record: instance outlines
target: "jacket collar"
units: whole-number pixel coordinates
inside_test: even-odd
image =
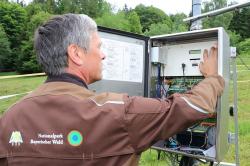
[[[54,76],[56,75],[48,75],[47,80],[46,79],[45,83],[52,82],[67,82],[75,84],[83,87],[87,89],[88,89],[88,87],[84,80],[83,80],[76,76],[72,74],[68,73],[63,73],[59,75]]]

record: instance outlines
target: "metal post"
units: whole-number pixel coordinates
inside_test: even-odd
[[[240,166],[239,155],[239,150],[238,133],[238,102],[237,98],[238,100],[237,87],[237,72],[236,61],[236,57],[231,57],[232,61],[233,69],[233,79],[234,101],[234,114],[235,130],[235,152],[236,162],[236,166]]]
[[[192,0],[192,16],[196,16],[201,14],[201,0]],[[200,19],[198,20],[196,20],[192,21],[190,28],[191,32],[193,30],[198,30],[202,29],[202,20]]]
[[[196,15],[194,15],[191,17],[183,19],[184,22],[189,21],[191,21],[201,19],[203,18],[210,17],[218,15],[234,10],[238,10],[238,9],[250,6],[250,0],[248,0],[248,1],[241,3],[230,6],[216,10],[205,13],[198,15],[194,16]]]

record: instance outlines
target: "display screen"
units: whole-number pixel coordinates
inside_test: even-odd
[[[197,50],[189,50],[189,54],[201,54],[201,49]]]

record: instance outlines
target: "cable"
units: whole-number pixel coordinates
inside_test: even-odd
[[[191,130],[197,127],[201,124],[202,121],[200,121],[198,122],[192,126],[188,128]]]
[[[192,136],[193,138],[192,133],[192,129],[190,129],[190,138],[189,147],[191,147],[192,139],[193,139]]]
[[[167,97],[168,95],[168,91],[166,90],[164,81],[165,79],[164,71],[165,69],[165,65],[163,65],[163,76],[162,83],[161,84],[164,92],[164,96]]]
[[[183,75],[183,86],[185,87],[186,86],[185,79],[185,70],[186,64],[184,63],[182,63],[182,67]]]
[[[168,92],[165,88],[164,84],[162,84],[162,87],[164,92],[164,96],[167,97],[168,96]]]
[[[203,148],[207,145],[207,141],[208,137],[207,133],[205,133],[205,137],[204,144],[199,148]]]
[[[160,79],[161,75],[161,65],[160,62],[157,66],[158,71],[157,78],[157,87],[156,85],[157,89],[156,87],[156,93],[158,98],[161,98],[161,77]]]

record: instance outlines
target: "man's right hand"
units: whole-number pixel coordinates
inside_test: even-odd
[[[213,48],[212,46],[208,55],[208,50],[206,49],[204,50],[203,57],[203,62],[201,62],[199,66],[200,70],[200,71],[204,76],[205,77],[213,76],[218,75],[218,50],[217,46],[213,46]]]

